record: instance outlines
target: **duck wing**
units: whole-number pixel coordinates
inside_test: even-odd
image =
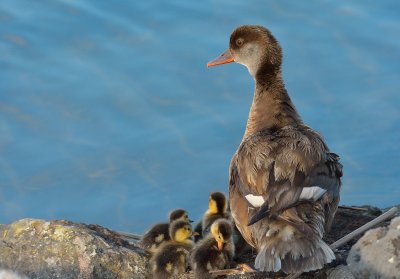
[[[268,129],[259,132],[245,139],[239,148],[232,164],[236,169],[239,182],[237,186],[248,202],[250,207],[258,208],[257,212],[253,215],[249,223],[253,224],[267,216],[273,216],[278,217],[281,212],[303,201],[315,201],[323,197],[329,201],[338,200],[341,174],[341,166],[337,155],[330,152],[320,135],[307,126],[300,125],[298,126],[288,126],[275,131]]]

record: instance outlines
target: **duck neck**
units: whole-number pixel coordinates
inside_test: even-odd
[[[269,68],[264,71],[260,71],[254,76],[255,82],[255,87],[253,101],[251,106],[243,140],[255,133],[265,129],[276,130],[288,125],[293,125],[302,124],[302,121],[285,88],[281,75],[280,69],[273,69]]]

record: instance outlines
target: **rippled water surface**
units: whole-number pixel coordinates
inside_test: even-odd
[[[206,206],[209,192],[215,190],[227,191],[228,164],[242,137],[253,92],[253,81],[244,67],[235,63],[206,70],[205,63],[227,48],[230,32],[240,24],[261,24],[269,27],[281,43],[284,50],[283,73],[287,88],[306,123],[322,133],[332,150],[341,155],[345,173],[342,195],[342,204],[371,204],[384,207],[400,202],[400,143],[400,1],[375,1],[177,1],[1,0],[0,5],[0,223],[7,223],[20,218],[66,219],[79,222],[96,223],[118,230],[141,232],[153,222],[165,219],[169,210],[178,207],[187,208],[194,219],[199,218]]]

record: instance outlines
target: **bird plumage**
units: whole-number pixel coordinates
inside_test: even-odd
[[[220,192],[212,192],[209,196],[208,208],[204,214],[200,222],[196,226],[194,231],[200,234],[194,238],[196,242],[207,235],[210,231],[211,225],[217,220],[221,218],[231,220],[231,216],[228,210],[228,202],[226,198],[224,193]]]
[[[195,279],[205,279],[214,278],[209,272],[213,270],[223,269],[229,267],[233,258],[235,249],[232,237],[233,231],[232,223],[225,219],[218,219],[212,224],[210,233],[197,243],[196,244],[191,253],[190,260],[191,266],[193,270]]]
[[[320,135],[304,124],[286,90],[281,76],[282,50],[271,32],[261,26],[242,26],[233,31],[230,40],[229,52],[209,63],[209,67],[233,60],[246,66],[256,82],[254,96],[242,142],[231,160],[229,186],[231,212],[236,225],[248,243],[257,249],[258,253],[255,264],[256,268],[266,271],[276,271],[281,270],[288,273],[318,269],[335,258],[333,252],[322,239],[325,232],[329,229],[338,206],[342,172],[342,166],[339,162],[339,156],[331,152]]]
[[[188,215],[187,211],[181,209],[177,209],[172,211],[169,215],[169,223],[159,223],[154,225],[149,229],[145,233],[142,237],[138,244],[142,248],[152,253],[159,247],[162,243],[171,239],[169,233],[170,224],[174,221],[181,220],[188,222],[191,222]]]
[[[185,272],[189,266],[189,253],[195,243],[190,239],[193,234],[191,226],[188,222],[180,220],[172,222],[169,230],[170,240],[162,243],[155,251],[151,259],[152,273],[154,279],[171,279]]]

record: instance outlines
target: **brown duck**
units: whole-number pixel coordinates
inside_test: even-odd
[[[241,26],[234,30],[230,38],[229,49],[214,60],[208,63],[208,67],[233,62],[240,63],[247,67],[255,82],[255,91],[243,139],[230,164],[229,192],[230,208],[236,225],[248,243],[257,249],[258,253],[255,263],[256,268],[263,271],[281,271],[291,273],[318,269],[335,259],[334,253],[322,239],[325,233],[331,226],[340,198],[339,193],[341,185],[342,166],[339,162],[339,156],[331,152],[320,135],[304,124],[289,96],[285,88],[281,73],[282,53],[281,47],[270,31],[261,26]]]

